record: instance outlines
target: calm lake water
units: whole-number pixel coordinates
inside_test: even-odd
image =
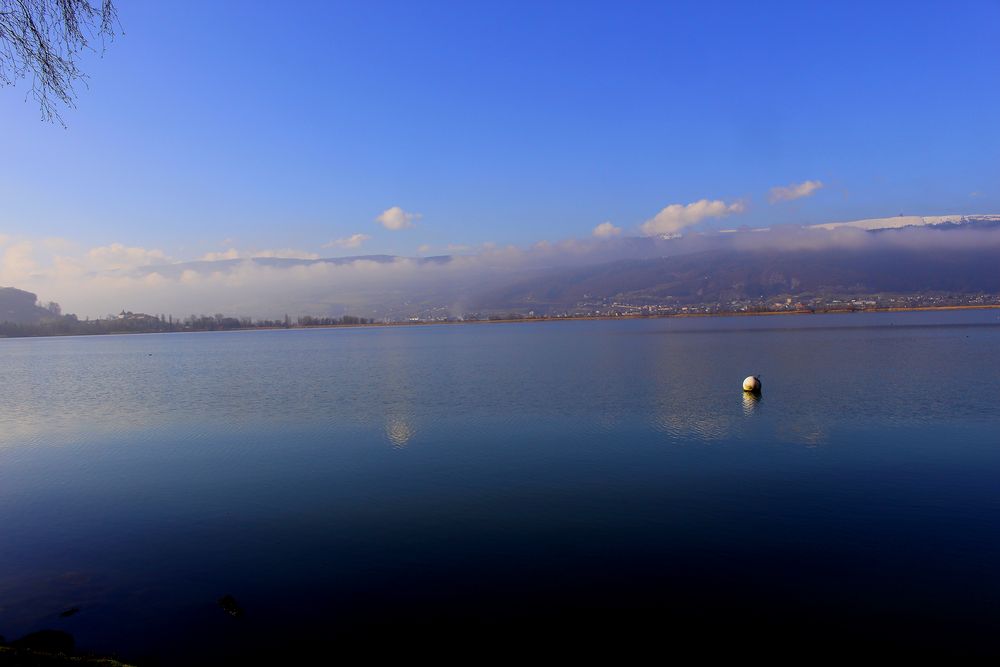
[[[587,651],[593,646],[657,646],[660,657],[690,651],[770,651],[1000,654],[1000,317],[996,311],[574,322],[0,340],[0,633],[10,639],[47,627],[71,632],[80,648],[158,664],[212,663],[299,651],[366,649],[373,653],[462,647],[480,657],[529,642],[555,652]],[[739,384],[750,373],[762,374],[761,400],[744,396]],[[231,617],[215,601],[228,593],[245,612]]]

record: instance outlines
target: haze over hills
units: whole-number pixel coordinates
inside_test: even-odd
[[[58,307],[54,305],[49,309],[37,305],[37,294],[10,287],[0,287],[0,322],[10,322],[20,324],[35,324],[44,320],[58,317]]]
[[[904,216],[770,230],[735,230],[731,233],[689,235],[683,238],[627,237],[600,244],[562,249],[557,247],[513,253],[509,257],[481,256],[443,256],[428,258],[369,256],[328,259],[262,259],[176,264],[168,268],[173,271],[195,270],[238,271],[248,261],[261,266],[288,268],[328,264],[345,267],[369,262],[413,270],[413,278],[407,285],[396,285],[394,293],[369,289],[365,300],[351,304],[356,311],[386,317],[429,316],[433,313],[461,316],[469,312],[533,312],[544,314],[564,312],[600,302],[671,305],[748,303],[778,297],[804,298],[819,295],[921,294],[925,293],[1000,294],[1000,215],[956,215],[948,216]],[[438,272],[414,270],[431,264]],[[147,267],[146,272],[162,271],[162,267]]]
[[[46,298],[55,298],[82,316],[98,317],[124,310],[180,316],[221,313],[238,317],[269,318],[352,315],[384,321],[455,318],[496,313],[544,314],[607,313],[613,304],[647,308],[646,312],[665,312],[694,305],[708,311],[755,310],[779,300],[792,304],[884,294],[905,295],[1000,295],[1000,215],[904,216],[801,227],[787,226],[687,234],[678,238],[627,236],[543,243],[526,248],[484,248],[472,254],[419,257],[376,255],[327,258],[258,257],[166,263],[72,275],[61,282],[45,285]],[[22,292],[16,317],[24,321],[45,316],[30,293]]]
[[[768,302],[778,296],[797,301],[822,297],[846,297],[882,294],[908,295],[951,294],[955,295],[1000,294],[1000,215],[976,216],[902,217],[821,225],[799,230],[749,230],[716,236],[703,247],[669,256],[626,259],[592,266],[550,271],[481,296],[484,309],[531,309],[541,312],[605,303],[676,305],[718,304],[721,310],[744,310],[748,304]]]
[[[141,267],[137,272],[146,275],[157,274],[163,276],[180,276],[184,271],[205,272],[231,271],[248,263],[256,266],[279,269],[320,264],[339,266],[348,265],[361,261],[379,264],[389,264],[401,258],[393,255],[359,255],[346,257],[318,258],[253,257],[234,259],[200,260],[170,264],[158,264]],[[427,257],[407,258],[419,265],[428,264],[440,264],[450,262],[452,257],[445,255]]]
[[[627,260],[569,270],[555,271],[484,294],[479,302],[484,310],[519,310],[527,308],[543,313],[610,299],[619,303],[679,305],[765,301],[780,296],[801,300],[819,295],[850,296],[883,293],[901,294],[950,293],[959,294],[1000,293],[999,255],[996,248],[963,248],[932,251],[910,248],[860,248],[822,249],[720,249],[673,257]]]

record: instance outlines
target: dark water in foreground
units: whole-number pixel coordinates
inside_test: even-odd
[[[302,651],[397,653],[465,649],[473,660],[528,645],[560,655],[654,646],[659,657],[688,653],[1000,654],[1000,319],[995,311],[459,326],[0,340],[0,633],[10,639],[45,627],[71,632],[80,648],[163,664],[210,663]],[[742,395],[740,381],[761,372],[765,390],[759,403]],[[234,619],[215,603],[224,594],[233,595],[246,613]]]

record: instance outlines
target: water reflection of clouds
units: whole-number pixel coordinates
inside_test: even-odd
[[[147,434],[169,427],[170,420],[159,411],[147,409],[144,405],[131,402],[114,404],[114,410],[95,405],[91,411],[79,408],[71,412],[54,413],[25,401],[16,402],[4,401],[0,418],[0,450],[26,446],[65,444],[77,444],[84,440],[93,440],[135,432]]]
[[[794,444],[804,445],[808,447],[814,447],[824,444],[828,439],[827,430],[814,418],[805,417],[796,419],[795,418],[784,420],[778,424],[775,435],[779,441]]]
[[[684,413],[668,413],[662,412],[654,415],[654,426],[660,430],[667,432],[673,437],[696,438],[707,441],[718,441],[729,437],[732,431],[730,421],[727,417],[720,415],[695,414],[690,412]]]
[[[718,380],[705,374],[703,362],[682,348],[673,349],[664,345],[642,370],[648,379],[642,383],[653,391],[649,401],[652,425],[676,439],[696,439],[704,441],[719,441],[731,437],[735,431],[737,415],[726,405],[725,397],[718,392]]]
[[[415,430],[410,421],[405,418],[398,416],[391,416],[387,419],[385,429],[386,435],[393,447],[399,449],[406,447],[415,434]]]
[[[418,360],[406,345],[408,339],[398,336],[389,336],[379,340],[381,350],[382,374],[374,380],[373,387],[376,391],[386,439],[394,449],[402,449],[408,446],[416,432],[414,425],[415,406],[420,404],[420,392],[426,389],[426,383],[422,377]]]

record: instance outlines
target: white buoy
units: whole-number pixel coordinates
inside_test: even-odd
[[[747,392],[758,393],[761,391],[761,384],[759,376],[749,376],[743,380],[743,390]]]

